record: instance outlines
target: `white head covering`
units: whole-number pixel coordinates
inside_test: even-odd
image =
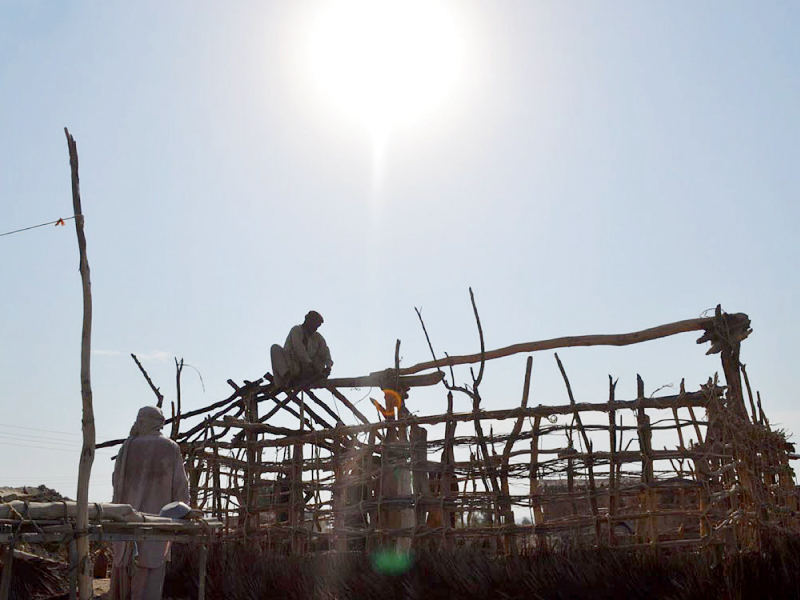
[[[144,435],[158,435],[165,423],[165,419],[160,408],[152,406],[146,406],[141,408],[138,412],[136,420],[130,431],[130,436],[133,437]]]

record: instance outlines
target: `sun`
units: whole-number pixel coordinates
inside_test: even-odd
[[[344,0],[324,4],[313,27],[311,41],[311,64],[318,91],[325,100],[378,133],[383,134],[417,120],[442,104],[452,88],[458,73],[462,51],[453,16],[444,6],[432,0],[406,0],[399,2],[380,0]]]

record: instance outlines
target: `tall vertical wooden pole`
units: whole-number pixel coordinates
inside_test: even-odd
[[[10,589],[12,577],[12,573],[14,554],[14,544],[11,543],[6,546],[0,546],[3,557],[3,564],[2,577],[0,577],[0,600],[10,600]]]
[[[81,383],[83,444],[79,462],[77,497],[76,542],[79,596],[81,600],[90,600],[93,596],[91,567],[89,557],[88,522],[88,488],[95,451],[95,429],[90,378],[90,368],[92,305],[90,273],[86,250],[86,242],[84,232],[84,222],[81,205],[79,185],[77,148],[75,140],[65,127],[70,159],[73,204],[80,259],[80,270],[83,294],[83,323],[81,343]]]
[[[346,496],[346,485],[344,448],[342,444],[342,436],[338,431],[341,426],[337,424],[333,439],[332,456],[334,475],[334,482],[332,492],[333,517],[332,542],[333,549],[338,552],[346,552],[348,547],[346,529],[346,516],[344,512]]]
[[[251,515],[251,511],[256,507],[256,492],[255,484],[261,473],[257,469],[257,452],[255,445],[258,439],[258,434],[248,428],[246,435],[246,448],[245,491],[245,517],[243,525],[245,539],[247,539],[251,529],[257,529],[260,519],[260,514]],[[243,403],[245,411],[245,418],[248,423],[258,423],[258,415],[257,402],[253,390],[247,392],[243,398]]]
[[[657,507],[657,500],[655,494],[655,479],[652,450],[652,432],[649,418],[641,404],[644,399],[644,383],[642,378],[637,374],[637,431],[642,459],[642,481],[644,485],[644,507],[647,515],[645,525],[645,540],[652,544],[654,548],[658,546],[658,526],[657,519],[653,514]]]
[[[544,513],[540,498],[541,494],[539,487],[540,481],[538,473],[539,466],[538,462],[539,440],[540,432],[541,416],[537,415],[534,419],[531,441],[530,476],[530,496],[534,521],[534,525],[537,526],[544,524]],[[537,527],[534,527],[538,538],[537,548],[542,551],[546,546],[547,538],[545,533]]]
[[[609,496],[608,505],[608,545],[612,547],[615,543],[615,518],[617,514],[618,499],[616,472],[617,463],[616,450],[617,445],[615,411],[615,392],[616,382],[609,374],[609,398],[608,405],[609,435],[610,455],[608,485]]]
[[[455,514],[450,505],[451,501],[455,501],[458,491],[458,485],[455,470],[454,443],[457,422],[452,420],[453,412],[453,393],[449,390],[447,398],[447,418],[445,426],[445,436],[441,462],[441,468],[442,476],[441,480],[442,518],[443,546],[451,550],[455,544],[453,536],[448,535],[448,531],[455,526]],[[465,492],[467,483],[465,480],[464,485]]]

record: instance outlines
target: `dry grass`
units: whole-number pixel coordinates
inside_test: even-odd
[[[763,553],[738,554],[716,563],[712,552],[677,553],[669,556],[621,551],[593,550],[536,553],[517,557],[492,557],[480,551],[463,550],[449,553],[417,553],[408,571],[399,575],[377,573],[369,556],[360,553],[332,554],[294,558],[266,554],[257,546],[234,544],[213,548],[209,556],[208,598],[245,600],[286,599],[352,600],[475,599],[518,599],[623,598],[649,600],[664,598],[677,600],[698,599],[800,598],[800,541],[800,537],[775,539]],[[165,587],[165,597],[196,598],[196,556],[190,549],[176,550]]]

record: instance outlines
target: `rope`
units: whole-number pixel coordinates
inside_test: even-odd
[[[10,231],[0,234],[0,237],[6,236],[42,227],[49,225],[64,225],[66,220],[75,219],[75,216],[70,217],[57,219],[57,220],[28,227],[16,230]]]

